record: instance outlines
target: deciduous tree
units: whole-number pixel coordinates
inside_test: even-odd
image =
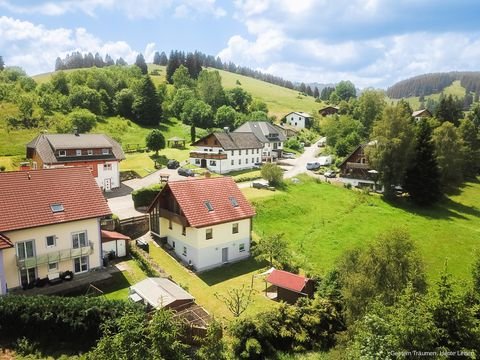
[[[450,122],[446,121],[440,126],[435,129],[433,133],[433,140],[435,147],[435,152],[441,175],[441,182],[444,187],[455,186],[459,184],[463,179],[463,155],[462,157],[463,142],[459,136],[458,132],[454,125]]]
[[[269,264],[270,267],[276,266],[281,268],[283,263],[288,262],[290,253],[288,248],[288,244],[284,238],[283,239],[284,233],[278,233],[267,236],[263,236],[255,245],[252,250],[252,254],[253,254],[256,260],[261,261],[266,260]]]
[[[162,133],[159,129],[154,129],[147,135],[146,140],[146,145],[149,150],[154,151],[157,156],[158,156],[158,151],[165,148],[165,139]]]
[[[372,167],[379,172],[381,180],[384,186],[384,193],[386,197],[392,197],[394,194],[394,186],[398,185],[402,185],[407,167],[411,159],[411,155],[414,144],[412,140],[414,133],[410,114],[401,106],[398,105],[394,106],[387,106],[384,110],[382,117],[375,122],[373,128],[370,138],[372,141],[371,145],[367,146],[365,151]]]
[[[225,304],[234,317],[238,317],[244,312],[245,312],[252,301],[253,288],[244,285],[238,288],[232,288],[228,290],[225,294],[221,293],[215,293],[214,296]]]
[[[274,187],[281,185],[283,181],[283,170],[277,165],[273,163],[265,163],[262,167],[261,172],[262,178],[268,181],[269,185],[272,186],[276,186]]]

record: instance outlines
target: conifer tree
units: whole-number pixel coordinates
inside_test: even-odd
[[[412,154],[411,165],[407,170],[404,185],[406,190],[410,195],[412,201],[419,205],[424,206],[430,205],[437,201],[441,197],[440,174],[435,155],[435,149],[432,140],[432,131],[429,125],[426,121],[422,121],[417,124],[416,144]]]
[[[142,54],[138,54],[136,58],[135,65],[141,69],[142,74],[144,74],[144,75],[148,73],[148,68],[144,58]]]
[[[151,79],[148,75],[145,75],[140,82],[133,106],[133,110],[137,123],[145,125],[158,125],[161,118],[161,107],[158,94],[157,93],[154,85]]]
[[[161,57],[160,59],[160,54],[157,52],[159,51],[155,52],[153,59],[153,64],[160,65]]]

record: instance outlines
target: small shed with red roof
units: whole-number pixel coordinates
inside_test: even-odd
[[[277,301],[284,301],[290,304],[294,304],[300,297],[313,297],[314,293],[314,280],[282,270],[273,270],[266,279],[267,282],[273,285],[277,288]]]
[[[108,231],[102,229],[101,231],[102,249],[104,257],[113,252],[115,257],[123,257],[127,255],[127,251],[128,241],[131,241],[130,237],[115,231]]]

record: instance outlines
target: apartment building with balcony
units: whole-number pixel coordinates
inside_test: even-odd
[[[239,133],[227,131],[212,133],[198,140],[192,144],[196,149],[190,153],[190,163],[213,172],[221,174],[232,172],[230,171],[249,169],[254,167],[262,162],[262,151],[263,145],[253,133]]]
[[[90,170],[84,167],[59,168],[0,173],[0,294],[6,294],[9,289],[27,286],[38,278],[57,278],[61,272],[70,271],[76,274],[83,273],[102,266],[102,250],[100,220],[112,214],[108,205]]]

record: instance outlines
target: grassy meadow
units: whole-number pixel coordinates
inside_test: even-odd
[[[366,244],[374,240],[377,235],[393,227],[402,227],[408,230],[425,262],[427,275],[430,280],[435,279],[443,268],[445,260],[448,260],[448,270],[455,275],[457,279],[469,279],[473,251],[480,248],[480,182],[466,183],[456,194],[449,197],[441,203],[429,209],[423,209],[412,206],[403,199],[391,204],[386,202],[379,196],[365,194],[324,183],[318,183],[305,176],[300,176],[301,183],[297,185],[291,183],[286,191],[264,199],[259,198],[254,200],[257,213],[254,223],[254,231],[257,236],[275,233],[284,233],[301,266],[322,274],[333,267],[337,258],[347,249]]]

